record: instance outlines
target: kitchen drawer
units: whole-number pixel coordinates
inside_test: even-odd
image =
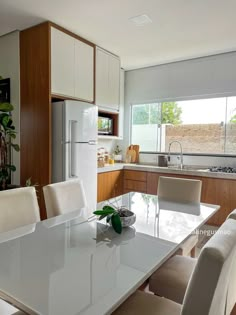
[[[126,190],[138,192],[142,192],[146,193],[147,187],[147,186],[146,182],[133,180],[127,180],[127,178],[124,182],[124,188],[125,192]]]
[[[124,179],[126,180],[130,180],[146,182],[147,180],[147,172],[139,171],[133,171],[125,170],[124,173]]]

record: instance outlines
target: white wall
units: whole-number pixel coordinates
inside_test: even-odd
[[[15,108],[13,112],[12,112],[14,124],[18,133],[15,142],[16,143],[20,144],[20,134],[19,136],[20,128],[20,66],[19,37],[19,33],[20,32],[16,31],[0,37],[0,75],[5,78],[10,78],[11,90],[11,102]],[[13,173],[12,178],[12,183],[16,184],[20,184],[20,153],[13,151],[12,154],[12,162],[16,167],[16,172]]]
[[[183,100],[201,98],[205,98],[215,96],[228,96],[236,95],[236,52],[222,54],[200,58],[151,67],[128,71],[125,72],[125,108],[124,137],[123,146],[126,147],[130,144],[130,134],[131,104],[139,104],[149,102],[169,100]]]

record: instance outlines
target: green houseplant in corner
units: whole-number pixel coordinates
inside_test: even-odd
[[[11,141],[16,138],[16,134],[15,127],[12,120],[11,113],[15,107],[9,103],[0,103],[0,190],[5,190],[10,180],[11,171],[15,172],[16,168],[9,160],[9,153],[11,148],[18,152],[20,149],[18,144],[15,144]]]

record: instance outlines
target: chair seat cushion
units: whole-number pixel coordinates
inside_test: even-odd
[[[133,295],[126,300],[112,315],[142,315],[146,314],[151,315],[181,315],[181,305],[167,299],[158,297],[154,295],[146,293],[140,291],[136,291]]]
[[[167,298],[180,304],[182,304],[186,289],[190,278],[197,261],[198,260],[190,257],[181,256],[177,255],[172,257],[157,270],[150,278],[149,283],[149,290],[153,292],[157,295]]]

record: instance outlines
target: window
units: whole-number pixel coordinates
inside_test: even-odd
[[[152,152],[167,152],[169,144],[172,140],[177,140],[181,142],[183,148],[183,152],[188,153],[232,154],[236,154],[236,97],[217,98],[171,102],[132,105],[131,140],[131,144],[140,144],[141,151]],[[179,150],[177,146],[175,151]]]

